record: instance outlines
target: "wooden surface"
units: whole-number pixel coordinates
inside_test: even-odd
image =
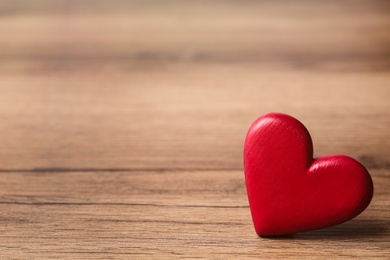
[[[390,6],[388,1],[303,1],[298,4],[287,1],[87,1],[18,1],[4,0],[0,5],[0,259],[95,259],[116,259],[199,258],[209,259],[272,258],[363,258],[388,259],[390,255],[390,72]],[[254,232],[246,195],[242,165],[243,142],[248,128],[257,117],[271,111],[288,113],[302,120],[312,134],[315,155],[346,154],[360,160],[372,173],[375,189],[373,201],[366,211],[352,221],[332,228],[280,238],[258,238]]]

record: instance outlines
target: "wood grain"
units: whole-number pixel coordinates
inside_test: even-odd
[[[389,216],[388,203],[390,179],[386,170],[372,170],[376,189],[374,198],[369,208],[354,220],[332,228],[285,237],[271,239],[257,238],[253,228],[247,201],[242,171],[185,171],[147,172],[140,171],[128,172],[88,172],[4,173],[0,173],[1,209],[1,231],[0,236],[3,258],[93,258],[97,257],[108,258],[174,258],[178,257],[223,259],[227,258],[278,258],[282,257],[301,258],[358,257],[388,258],[389,248]]]
[[[59,0],[17,1],[5,0],[0,3],[0,141],[0,258],[13,259],[94,258],[115,259],[194,258],[218,259],[235,258],[363,258],[388,259],[390,252],[389,212],[390,126],[390,6],[388,1],[303,1],[298,4],[287,1],[147,1]],[[365,212],[354,220],[333,228],[272,239],[257,238],[253,229],[245,191],[242,167],[243,142],[249,126],[258,116],[271,111],[288,113],[302,121],[312,134],[315,155],[346,154],[359,160],[368,168],[374,178],[375,192],[373,202]]]

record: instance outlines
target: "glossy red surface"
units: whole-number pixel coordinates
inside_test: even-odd
[[[339,224],[353,218],[362,212],[369,204],[373,195],[373,183],[367,170],[357,161],[349,157],[341,155],[329,156],[313,159],[313,147],[310,135],[304,125],[294,118],[285,114],[271,113],[259,118],[253,123],[247,134],[244,150],[244,165],[246,184],[249,202],[256,233],[261,236],[271,236],[289,234],[323,228]]]

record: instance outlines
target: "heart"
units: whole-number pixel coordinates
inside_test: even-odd
[[[288,115],[277,113],[271,113],[258,118],[251,126],[246,137],[244,149],[244,167],[247,192],[253,221],[256,232],[259,236],[271,236],[293,234],[299,232],[314,230],[340,224],[357,216],[369,205],[373,195],[373,183],[368,171],[358,161],[343,155],[335,155],[313,159],[313,144],[309,133],[303,124],[296,119]]]

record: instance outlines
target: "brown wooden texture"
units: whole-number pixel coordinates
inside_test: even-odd
[[[4,0],[0,5],[0,259],[102,258],[111,259],[202,258],[206,259],[273,258],[367,258],[388,259],[390,255],[390,100],[390,4],[386,1],[303,1],[298,3],[287,1],[91,1],[18,1]],[[375,188],[374,198],[368,209],[354,220],[332,228],[273,239],[258,238],[254,232],[247,201],[242,168],[242,148],[247,129],[258,116],[271,111],[285,112],[296,117],[306,125],[312,135],[315,155],[346,154],[359,160],[368,168],[373,177]]]

